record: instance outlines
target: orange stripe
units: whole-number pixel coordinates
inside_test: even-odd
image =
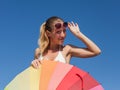
[[[55,62],[48,60],[44,60],[42,61],[41,70],[40,82],[40,86],[39,90],[47,90],[50,79],[52,75],[57,64],[57,62]]]

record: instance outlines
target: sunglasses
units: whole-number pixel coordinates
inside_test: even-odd
[[[59,23],[55,24],[55,28],[58,29],[62,28],[60,27],[65,27],[65,29],[68,25],[68,23],[66,22],[62,23],[64,24]]]

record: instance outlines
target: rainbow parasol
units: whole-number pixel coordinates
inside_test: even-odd
[[[39,69],[35,69],[31,66],[26,69],[22,72],[17,75],[5,88],[4,90],[104,90],[103,88],[98,81],[97,81],[88,73],[75,66],[69,64],[65,64],[61,62],[54,61],[48,60],[44,60],[40,66],[40,68]]]

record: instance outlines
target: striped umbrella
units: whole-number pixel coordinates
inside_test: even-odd
[[[20,73],[6,86],[4,90],[104,90],[103,88],[98,81],[97,81],[88,73],[75,66],[69,64],[65,64],[60,62],[49,60],[44,60],[40,66],[40,68],[39,69],[35,69],[31,66],[27,68],[27,69]]]

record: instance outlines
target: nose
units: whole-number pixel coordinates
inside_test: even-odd
[[[61,37],[63,37],[63,39],[66,35],[66,32],[62,31],[61,33]]]

